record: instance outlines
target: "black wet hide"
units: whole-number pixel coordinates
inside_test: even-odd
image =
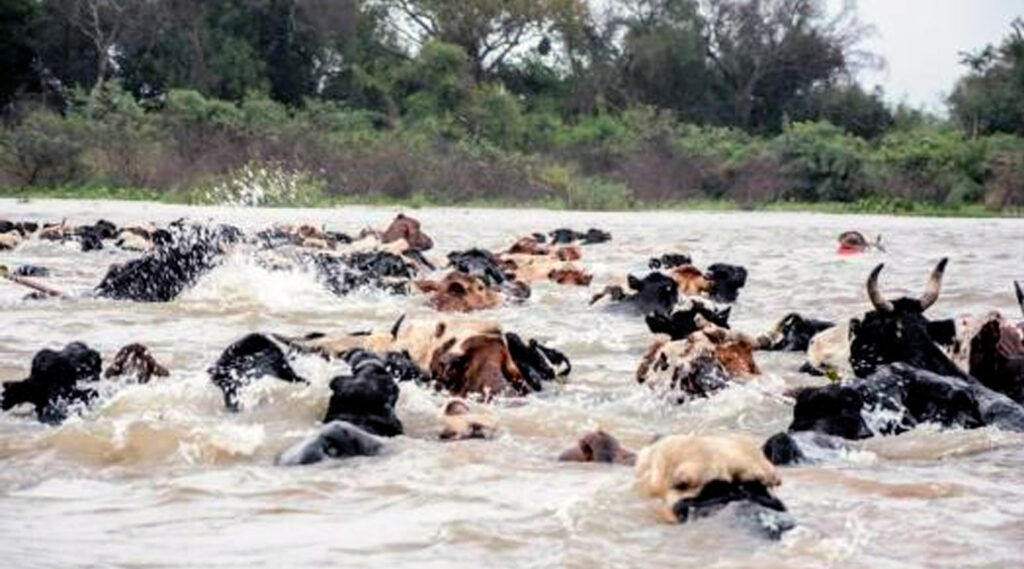
[[[685,254],[670,254],[664,254],[659,257],[651,258],[648,263],[648,267],[653,270],[664,269],[669,269],[674,267],[693,264],[690,256]]]
[[[806,457],[795,439],[789,433],[777,433],[766,440],[762,447],[762,451],[766,457],[773,465],[780,466],[785,466],[799,464],[806,461]]]
[[[167,302],[175,298],[218,264],[222,256],[222,248],[239,240],[241,236],[240,230],[231,226],[220,226],[216,228],[195,227],[179,229],[172,243],[132,261],[111,266],[106,275],[96,289],[98,296],[119,300],[131,300],[141,302]]]
[[[634,293],[626,296],[622,301],[626,304],[631,305],[641,315],[655,314],[667,315],[671,313],[678,301],[679,296],[677,283],[670,277],[658,272],[651,272],[641,280],[629,274],[628,283]]]
[[[890,435],[907,431],[922,423],[934,423],[947,427],[970,429],[990,425],[1009,430],[1024,431],[1024,407],[1005,396],[990,389],[971,379],[939,375],[901,363],[880,367],[873,375],[844,386],[834,385],[803,390],[798,396],[790,431],[813,431],[851,439],[867,438],[875,434]]]
[[[697,316],[701,316],[707,321],[723,328],[729,328],[728,322],[731,311],[731,306],[720,310],[694,299],[688,308],[674,311],[670,316],[666,316],[662,313],[656,313],[648,315],[645,320],[651,333],[669,335],[673,341],[684,339],[701,328],[696,323]]]
[[[322,427],[318,433],[310,438],[300,442],[282,453],[277,460],[277,465],[292,466],[313,464],[328,459],[339,459],[358,456],[371,456],[379,454],[383,448],[383,444],[378,438],[358,427],[344,421],[333,421]]]
[[[76,403],[88,403],[97,395],[93,389],[78,386],[79,382],[93,382],[99,380],[101,367],[101,356],[82,342],[73,342],[60,351],[45,349],[37,353],[33,358],[29,377],[23,381],[5,383],[2,390],[0,408],[8,410],[22,403],[30,403],[34,405],[38,421],[49,424],[60,424],[67,416],[69,406]]]
[[[17,231],[23,238],[33,233],[38,230],[40,224],[33,222],[14,222],[7,220],[0,220],[0,233],[8,233],[12,231]]]
[[[383,355],[383,360],[385,368],[396,382],[401,382],[410,381],[422,385],[430,383],[430,375],[416,364],[412,359],[408,352],[388,352]]]
[[[830,385],[817,388],[806,388],[799,393],[793,411],[793,418],[788,431],[812,431],[854,440],[869,438],[874,435],[865,422],[862,413],[865,407],[865,402],[859,391],[851,387],[836,385]]]
[[[530,339],[528,343],[515,333],[505,333],[506,339],[511,357],[520,371],[524,379],[533,391],[542,391],[544,382],[553,380],[557,377],[568,375],[571,370],[571,363],[565,354],[557,350],[543,346],[535,339]],[[556,371],[560,366],[561,370]]]
[[[351,367],[351,374],[334,377],[330,383],[331,395],[324,422],[345,421],[375,435],[390,437],[402,434],[403,426],[395,414],[394,408],[399,395],[399,389],[384,360],[375,354],[364,350],[355,350],[345,355],[345,359]]]
[[[312,258],[318,277],[328,290],[339,296],[344,296],[358,289],[367,288],[381,289],[393,294],[407,294],[407,284],[416,274],[415,268],[401,256],[385,251],[358,252],[348,256],[339,256],[327,254],[318,254]]]
[[[722,263],[715,263],[707,268],[705,276],[711,283],[711,288],[709,292],[709,298],[715,302],[724,303],[732,303],[737,301],[739,290],[745,286],[748,274],[746,269],[740,266]]]
[[[266,336],[254,333],[248,335],[228,346],[215,363],[208,370],[212,382],[222,391],[226,408],[231,411],[240,411],[238,390],[255,379],[266,376],[276,377],[282,381],[308,383],[305,379],[297,375],[289,364],[285,354],[276,342]]]
[[[560,228],[549,232],[552,243],[558,245],[570,244],[578,241],[585,245],[602,243],[610,241],[612,237],[610,233],[599,229],[593,228],[584,233],[565,228]],[[537,241],[543,243],[543,239]]]
[[[697,399],[709,397],[715,393],[728,387],[730,380],[729,376],[717,359],[710,355],[702,355],[694,359],[688,366],[679,366],[674,369],[668,395],[674,398],[675,403],[682,404]]]
[[[762,348],[771,351],[793,351],[802,352],[807,350],[811,339],[818,333],[835,326],[834,322],[810,318],[806,318],[797,313],[790,313],[783,318],[776,327],[770,343]]]
[[[449,266],[460,272],[480,278],[488,287],[497,286],[514,279],[511,275],[507,275],[503,269],[500,260],[490,252],[477,248],[464,251],[453,251],[448,254]]]
[[[965,378],[966,374],[955,365],[937,344],[937,340],[930,334],[933,330],[947,344],[951,343],[948,331],[951,324],[946,321],[931,322],[923,315],[919,300],[903,298],[892,302],[895,309],[891,312],[873,311],[866,313],[862,319],[853,319],[850,323],[850,362],[854,372],[859,377],[865,377],[872,374],[879,366],[900,362],[941,375]]]
[[[731,504],[736,504],[736,514],[752,523],[759,533],[770,539],[779,539],[784,532],[796,526],[790,516],[771,515],[770,511],[777,514],[787,512],[784,504],[777,498],[761,482],[729,482],[717,480],[705,485],[697,497],[680,500],[673,505],[672,511],[678,521],[684,523],[707,517],[718,513]]]
[[[21,265],[13,271],[14,276],[44,278],[49,277],[51,273],[49,269],[43,266],[31,265]]]

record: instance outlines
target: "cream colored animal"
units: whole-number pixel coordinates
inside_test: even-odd
[[[465,400],[456,398],[449,401],[445,406],[440,416],[441,428],[439,436],[441,440],[460,440],[477,438],[488,439],[495,437],[498,427],[497,419],[488,414],[480,412],[473,412]]]
[[[330,357],[339,357],[346,352],[355,349],[364,349],[378,353],[393,351],[407,351],[414,362],[424,370],[429,370],[436,352],[440,350],[444,353],[458,355],[464,340],[474,337],[483,336],[503,337],[500,324],[493,322],[450,320],[443,319],[419,321],[407,321],[403,319],[391,331],[376,331],[367,335],[328,335],[313,339],[292,339],[287,341],[301,348],[321,353]]]
[[[635,467],[635,480],[639,490],[649,497],[661,499],[663,504],[658,513],[667,521],[676,522],[671,508],[680,500],[698,496],[706,485],[712,481],[737,482],[761,482],[767,488],[776,487],[782,482],[774,467],[763,454],[757,441],[747,436],[728,434],[724,435],[675,435],[664,437],[640,451]]]
[[[23,242],[23,238],[17,230],[16,230],[0,234],[0,250],[11,250],[16,248]]]
[[[808,345],[807,356],[808,362],[815,368],[823,371],[832,370],[846,376],[852,375],[852,368],[849,363],[850,353],[850,345],[849,336],[850,330],[848,321],[822,331],[812,337]]]
[[[143,235],[142,232],[132,229],[124,229],[117,235],[116,245],[122,249],[132,251],[148,252],[154,249],[154,244],[151,238]]]

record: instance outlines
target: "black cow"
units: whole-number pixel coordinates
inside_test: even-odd
[[[790,313],[781,319],[774,329],[765,336],[762,349],[773,351],[807,351],[811,339],[820,332],[835,326],[834,322],[803,317],[797,313]]]
[[[832,385],[802,390],[798,396],[790,431],[812,431],[854,440],[873,436],[897,434],[911,429],[921,423],[936,423],[944,426],[970,429],[990,425],[1009,430],[1024,431],[1024,407],[971,379],[940,375],[901,363],[879,367],[874,374],[846,385]]]
[[[33,403],[39,421],[48,424],[60,424],[67,416],[69,406],[76,403],[88,403],[97,395],[93,389],[80,386],[78,382],[94,382],[100,380],[101,360],[99,353],[80,342],[69,343],[62,351],[46,349],[40,351],[33,358],[29,377],[21,381],[2,384],[2,410],[8,410],[21,403]]]
[[[272,376],[287,382],[308,383],[305,379],[297,375],[289,364],[284,352],[273,340],[261,334],[249,334],[226,348],[217,361],[208,371],[212,382],[222,391],[226,409],[236,412],[240,410],[238,395],[239,389],[255,379],[265,376]]]
[[[628,274],[628,285],[632,292],[627,293],[619,286],[610,286],[593,297],[590,302],[592,305],[602,298],[607,296],[619,306],[627,307],[641,315],[656,314],[669,315],[679,300],[678,284],[674,279],[660,272],[653,272],[641,279]]]
[[[727,303],[735,302],[738,297],[739,289],[745,286],[748,274],[746,269],[740,266],[722,263],[716,263],[709,266],[706,271],[705,276],[711,284],[711,288],[709,292],[709,297],[716,302]]]
[[[352,369],[350,375],[341,375],[332,379],[330,383],[331,395],[324,422],[343,421],[375,435],[390,437],[402,434],[403,426],[395,414],[394,408],[399,395],[399,388],[385,361],[374,353],[363,350],[354,350],[343,356]]]
[[[370,251],[356,253],[346,256],[329,255],[324,253],[313,256],[313,264],[322,283],[334,294],[344,296],[359,288],[375,288],[385,290],[393,294],[406,294],[408,290],[408,283],[416,274],[416,268],[401,256],[385,251]]]
[[[852,319],[850,323],[850,362],[854,372],[859,377],[865,377],[873,373],[880,365],[899,362],[942,375],[964,378],[968,376],[954,364],[937,344],[935,336],[940,336],[939,331],[943,331],[939,340],[952,340],[947,325],[933,325],[924,316],[924,312],[937,301],[947,260],[943,258],[935,267],[928,281],[924,294],[919,298],[904,297],[891,301],[885,299],[879,291],[877,281],[884,264],[878,265],[869,276],[867,290],[874,310],[865,314],[863,319]]]
[[[564,353],[542,345],[535,339],[530,339],[528,343],[524,342],[520,336],[510,332],[505,335],[511,357],[527,383],[533,391],[542,391],[544,382],[568,375],[571,371],[571,363]],[[554,369],[562,365],[558,372]]]
[[[611,234],[605,231],[594,228],[589,229],[585,234],[577,231],[565,228],[560,228],[550,232],[551,240],[552,244],[568,244],[579,241],[583,244],[594,244],[603,243],[611,240]],[[538,242],[543,242],[543,240],[538,240]]]
[[[691,300],[690,306],[683,310],[676,310],[669,316],[659,313],[654,313],[647,316],[645,320],[651,332],[657,334],[668,334],[673,341],[684,339],[701,328],[697,323],[697,316],[701,317],[707,321],[723,328],[729,328],[728,321],[731,311],[731,306],[723,309],[717,309],[698,300]]]
[[[449,266],[460,272],[480,278],[489,287],[498,286],[508,281],[514,280],[514,276],[505,272],[501,262],[493,253],[479,248],[474,248],[463,251],[453,251],[448,254]]]
[[[383,448],[383,443],[375,436],[352,424],[342,421],[333,421],[324,426],[316,435],[298,443],[281,454],[277,460],[277,464],[289,466],[313,464],[329,458],[343,458],[357,456],[371,456],[380,453]]]
[[[176,227],[177,233],[172,243],[132,261],[111,266],[106,275],[96,288],[98,296],[120,300],[130,300],[142,302],[166,302],[172,300],[201,277],[218,265],[225,247],[240,240],[242,236],[240,230],[232,226],[223,225],[213,229],[202,227],[184,228]]]
[[[653,270],[663,269],[667,269],[679,266],[688,265],[692,265],[692,260],[690,256],[685,254],[668,253],[657,257],[651,258],[648,263],[649,268]]]

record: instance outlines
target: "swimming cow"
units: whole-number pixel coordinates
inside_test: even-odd
[[[40,350],[33,358],[29,377],[21,381],[3,383],[0,395],[0,408],[5,411],[23,403],[33,404],[39,422],[57,425],[65,420],[72,405],[88,403],[97,396],[96,390],[81,384],[99,381],[101,369],[101,358],[99,353],[80,342],[72,342],[59,351],[48,349]]]
[[[636,461],[635,477],[638,488],[646,495],[660,500],[659,515],[666,522],[685,523],[716,514],[728,508],[766,537],[776,539],[795,526],[784,505],[772,492],[781,482],[780,477],[754,440],[741,435],[671,435],[660,439],[640,451]]]
[[[1002,378],[998,385],[987,385],[955,364],[939,346],[935,336],[936,325],[922,315],[938,299],[943,273],[947,262],[945,258],[935,266],[922,297],[887,300],[879,291],[877,282],[882,264],[873,269],[867,283],[868,294],[874,309],[850,323],[849,360],[857,378],[840,384],[801,390],[797,396],[792,422],[789,428],[791,432],[810,431],[851,439],[900,433],[927,421],[949,427],[970,428],[992,425],[1011,430],[1024,431],[1024,406],[1010,398],[1019,392],[1021,379]],[[945,341],[948,337],[948,329],[938,340]],[[983,335],[979,342],[989,341]],[[1001,388],[1002,394],[991,387]]]

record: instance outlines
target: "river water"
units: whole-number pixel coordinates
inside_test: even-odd
[[[0,381],[24,378],[34,352],[80,339],[102,353],[106,364],[121,345],[144,342],[173,373],[146,385],[103,385],[101,402],[58,427],[42,426],[27,414],[0,414],[0,564],[6,567],[640,567],[1018,567],[1024,548],[1024,436],[991,429],[946,432],[927,426],[900,436],[869,440],[823,464],[785,469],[778,493],[800,525],[780,542],[768,542],[714,518],[682,526],[660,524],[653,503],[634,490],[629,467],[557,463],[554,458],[586,430],[602,427],[637,449],[657,434],[743,432],[762,438],[786,428],[792,413],[783,391],[814,380],[796,373],[802,354],[757,353],[762,377],[683,407],[666,403],[633,381],[634,368],[651,338],[640,318],[591,309],[588,289],[538,284],[529,303],[475,314],[567,352],[575,368],[568,380],[521,401],[499,402],[490,409],[503,425],[497,440],[439,443],[436,418],[444,397],[404,383],[397,411],[408,434],[389,441],[385,455],[296,468],[273,467],[276,454],[316,430],[328,398],[327,382],[346,366],[303,357],[294,364],[311,386],[261,380],[243,392],[244,412],[230,415],[204,371],[227,345],[252,330],[294,334],[388,327],[399,315],[432,316],[420,296],[394,297],[370,291],[339,298],[324,291],[308,274],[267,273],[243,256],[233,256],[173,303],[137,304],[83,298],[111,264],[133,256],[112,247],[83,255],[76,247],[32,240],[13,252],[0,252],[0,264],[40,263],[55,272],[48,282],[79,299],[23,303],[24,288],[0,281]],[[584,262],[599,284],[645,268],[647,258],[668,251],[688,251],[699,266],[723,261],[747,266],[751,276],[733,310],[732,327],[756,334],[790,311],[839,320],[862,314],[868,305],[862,283],[877,261],[887,263],[880,282],[888,296],[919,292],[937,259],[951,257],[941,298],[928,314],[941,317],[998,310],[1018,316],[1011,280],[1024,280],[1024,222],[798,214],[674,212],[598,213],[449,208],[412,211],[437,244],[435,254],[476,245],[495,249],[530,231],[598,227],[612,232],[613,242],[584,248]],[[254,230],[279,221],[308,221],[346,232],[387,225],[398,209],[359,207],[320,210],[186,207],[143,203],[0,200],[0,219],[91,222],[101,217],[120,224],[216,219]],[[842,259],[834,253],[835,236],[846,228],[883,236],[889,252]]]

